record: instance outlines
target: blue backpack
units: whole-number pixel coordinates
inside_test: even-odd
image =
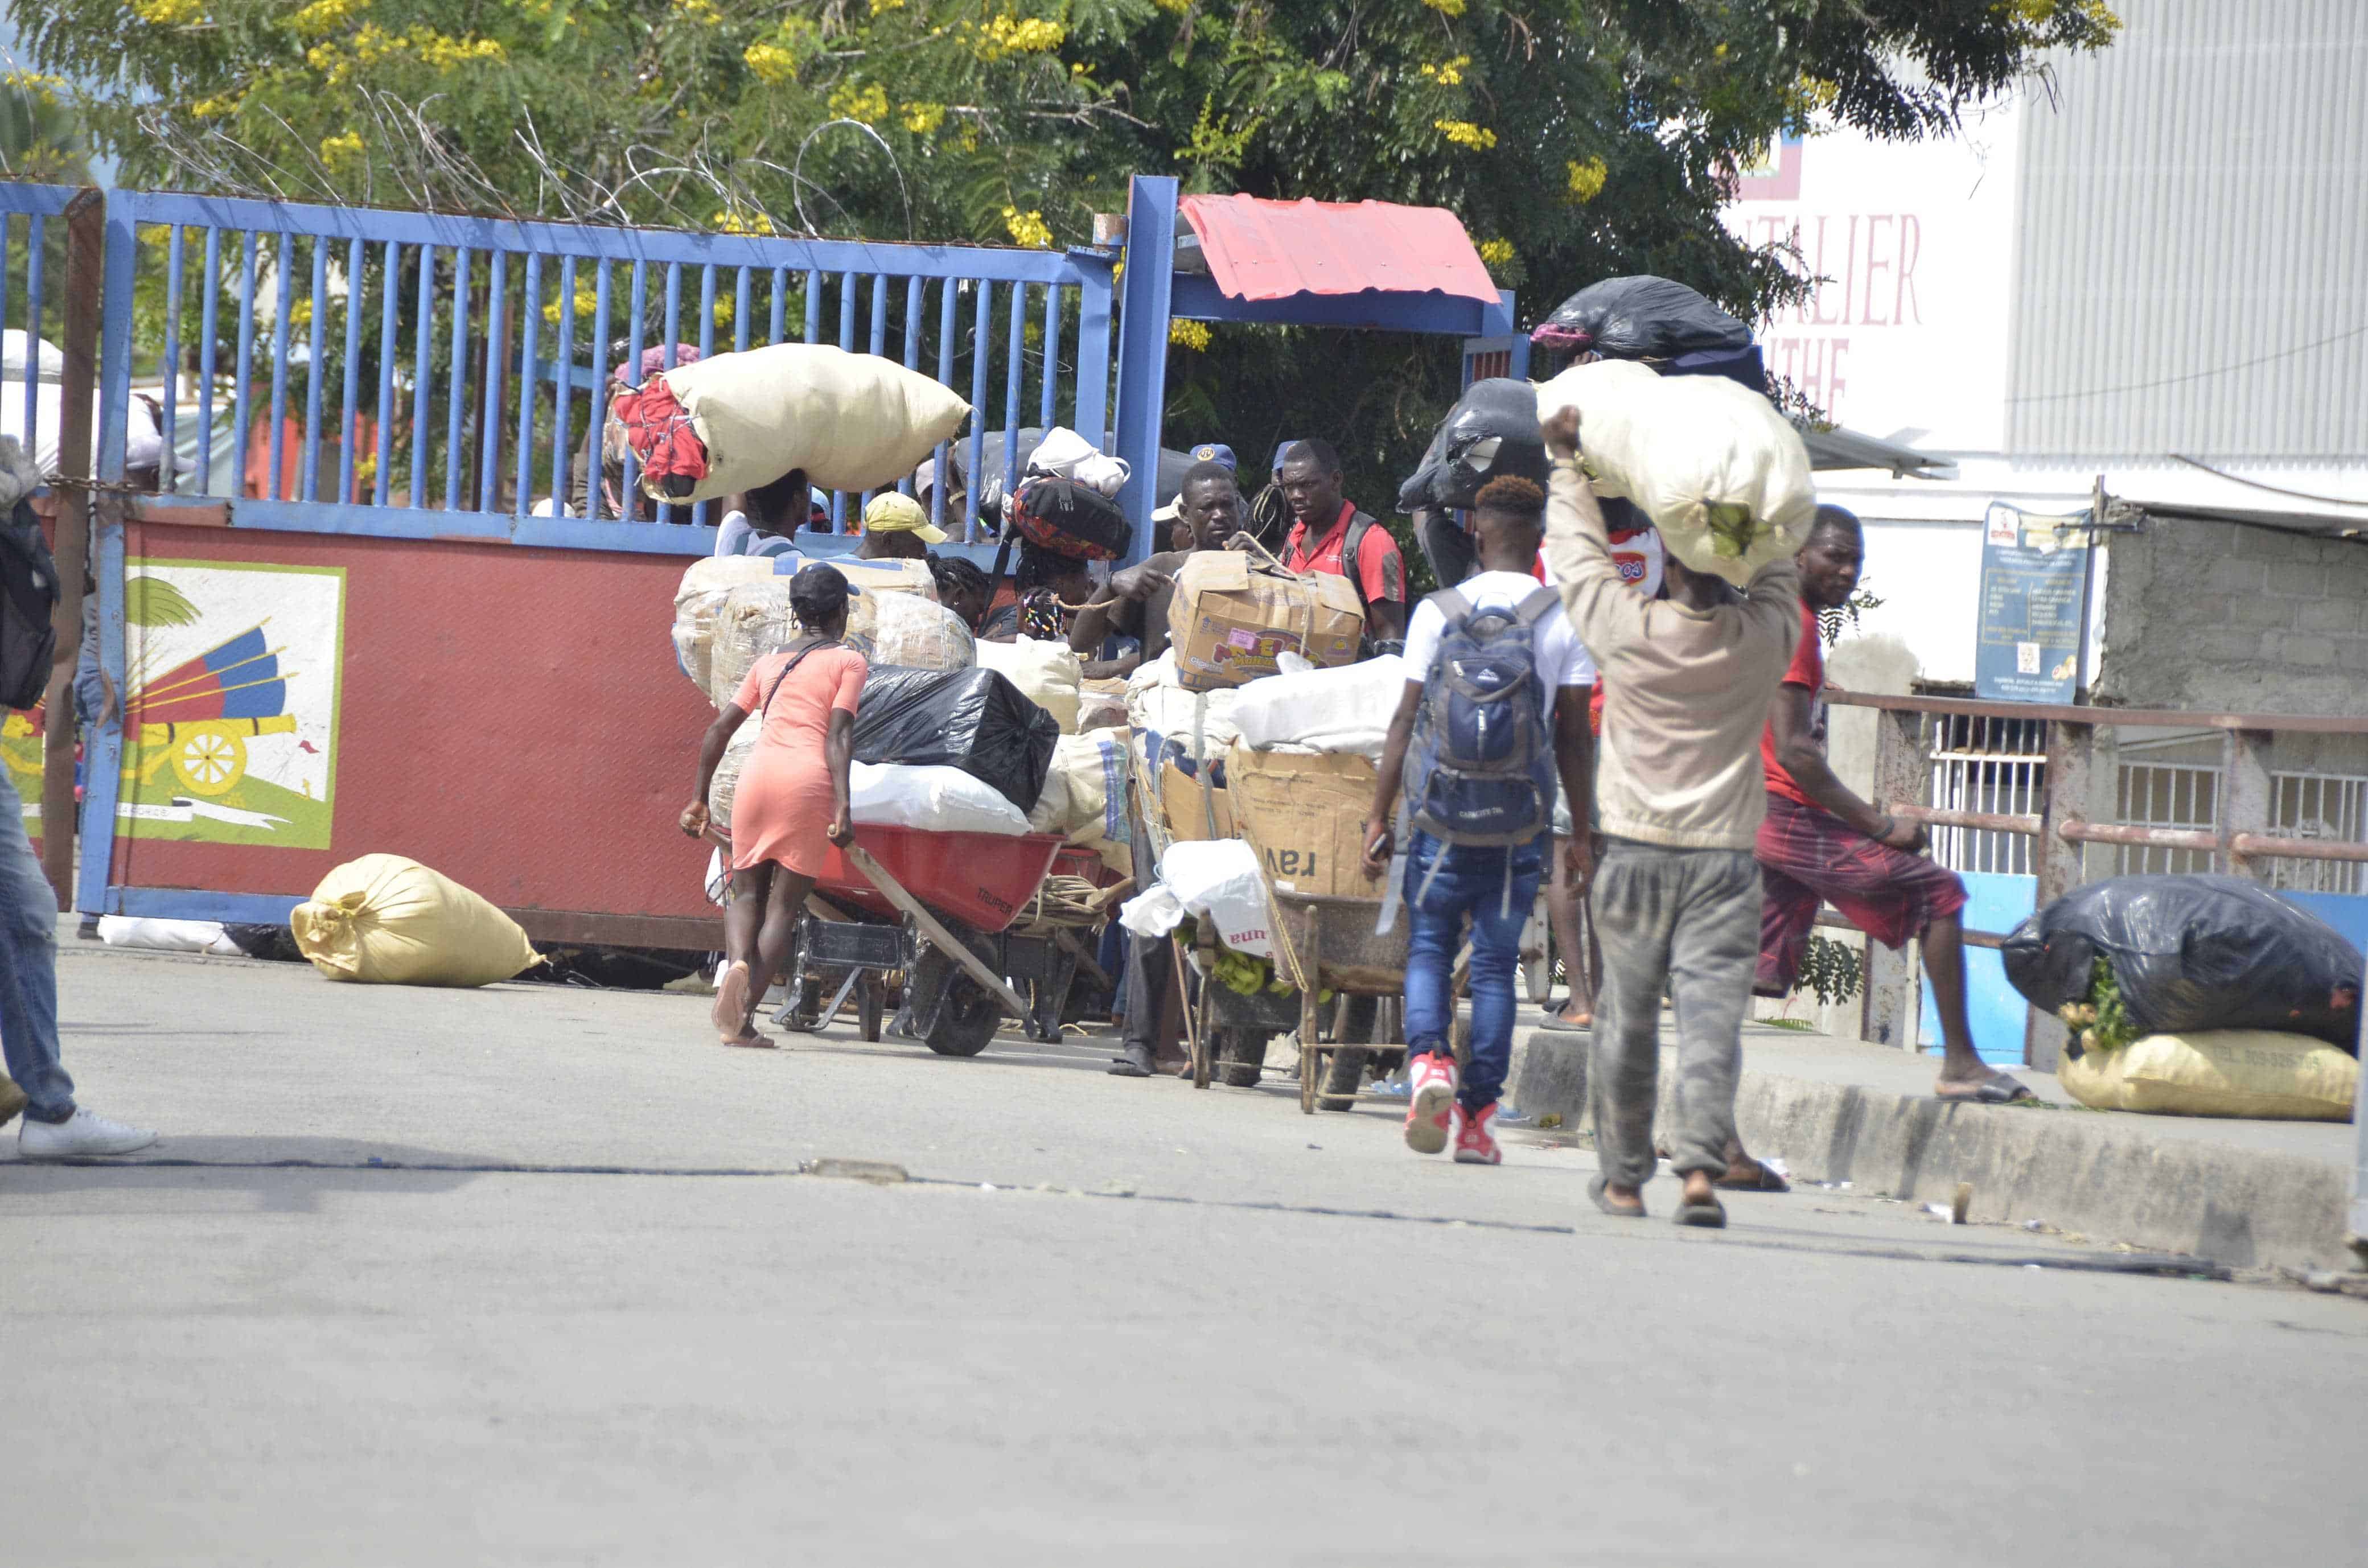
[[[1535,657],[1534,623],[1561,604],[1555,590],[1542,585],[1512,608],[1475,608],[1458,589],[1445,589],[1429,596],[1445,623],[1426,682],[1406,764],[1404,796],[1414,824],[1445,844],[1489,846],[1527,844],[1550,828],[1555,799],[1555,765],[1546,706],[1553,694],[1543,690]]]

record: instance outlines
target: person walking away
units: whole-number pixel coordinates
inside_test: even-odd
[[[1596,861],[1591,903],[1606,963],[1589,1075],[1600,1166],[1589,1196],[1608,1215],[1643,1217],[1642,1188],[1655,1170],[1654,1124],[1661,994],[1672,986],[1679,1047],[1672,1166],[1684,1180],[1678,1222],[1715,1228],[1726,1221],[1713,1183],[1727,1165],[1742,1026],[1756,969],[1760,886],[1752,850],[1765,805],[1756,746],[1800,627],[1797,567],[1788,555],[1761,567],[1740,596],[1715,575],[1690,571],[1672,551],[1666,563],[1668,597],[1648,602],[1624,585],[1597,503],[1578,467],[1578,415],[1565,409],[1543,426],[1552,471],[1545,552],[1565,610],[1601,669],[1607,696],[1594,798],[1603,847]]]
[[[1535,901],[1552,829],[1557,779],[1580,820],[1588,814],[1591,763],[1587,699],[1596,670],[1554,592],[1530,574],[1543,531],[1544,494],[1531,481],[1508,475],[1489,482],[1475,497],[1474,532],[1481,572],[1417,605],[1406,637],[1408,679],[1387,735],[1371,812],[1362,828],[1367,876],[1383,875],[1397,836],[1410,831],[1401,890],[1412,920],[1404,992],[1411,1102],[1404,1137],[1417,1153],[1438,1153],[1452,1137],[1456,1162],[1496,1165],[1502,1157],[1491,1130],[1509,1064],[1520,936]],[[1472,1017],[1469,1067],[1459,1085],[1451,1040],[1456,1007],[1449,979],[1469,919]],[[1565,839],[1569,880],[1583,886],[1588,875],[1588,842]],[[1406,804],[1394,824],[1402,781]]]
[[[931,524],[920,505],[912,497],[892,490],[875,494],[863,512],[863,538],[856,552],[858,560],[926,560],[928,547],[944,543],[949,537],[945,530]]]
[[[2035,1097],[2026,1085],[1985,1064],[1974,1047],[1967,1016],[1961,911],[1968,897],[1961,878],[1926,857],[1927,838],[1921,824],[1900,822],[1859,798],[1834,775],[1826,756],[1825,670],[1816,612],[1842,608],[1857,585],[1863,561],[1863,535],[1858,517],[1839,506],[1821,506],[1797,560],[1802,597],[1800,642],[1775,697],[1761,743],[1767,809],[1755,843],[1764,895],[1755,993],[1782,998],[1796,983],[1820,903],[1830,903],[1861,931],[1896,949],[1917,938],[1941,1027],[1944,1054],[1935,1091],[1938,1097],[1998,1105]]]
[[[1082,654],[1099,649],[1110,635],[1137,637],[1143,662],[1156,661],[1169,650],[1168,614],[1175,574],[1194,551],[1224,549],[1241,526],[1242,502],[1232,471],[1212,459],[1190,468],[1180,485],[1180,517],[1195,542],[1191,550],[1160,553],[1114,574],[1078,613],[1069,633],[1070,647]],[[1109,1071],[1115,1075],[1147,1078],[1178,1057],[1165,1057],[1170,984],[1173,978],[1172,937],[1148,937],[1131,932],[1126,937],[1126,1020],[1121,1052]],[[1150,859],[1148,839],[1138,824],[1131,835],[1136,886],[1148,888],[1157,873]],[[1225,1080],[1235,1087],[1255,1085],[1259,1063],[1238,1052],[1227,1059]],[[1264,1039],[1256,1045],[1262,1062]]]
[[[708,800],[715,771],[736,731],[754,715],[763,728],[746,761],[734,796],[731,828],[732,881],[725,915],[727,947],[712,1017],[724,1045],[769,1046],[755,1027],[755,1013],[775,978],[783,978],[802,912],[830,844],[845,847],[853,842],[849,800],[853,720],[868,666],[861,654],[843,644],[848,597],[848,580],[833,567],[814,563],[791,579],[791,606],[804,632],[798,640],[757,660],[703,737],[693,797],[678,820],[684,834],[698,838],[710,829]]]
[[[1326,572],[1347,578],[1356,589],[1366,611],[1365,637],[1369,649],[1392,652],[1405,636],[1406,591],[1404,561],[1390,529],[1343,498],[1341,464],[1334,449],[1322,439],[1298,441],[1284,449],[1279,483],[1293,520],[1281,556],[1284,565],[1293,572]]]
[[[23,802],[6,769],[0,773],[0,1127],[23,1113],[17,1148],[27,1161],[131,1153],[156,1142],[154,1131],[112,1121],[77,1105],[72,1078],[63,1065],[57,1018],[57,895],[26,833]],[[28,500],[41,483],[41,475],[15,437],[0,438],[0,615],[23,616],[23,606],[39,602],[42,626],[57,596],[57,571]],[[48,651],[39,643],[39,626],[12,626],[6,644],[27,654],[26,663],[5,672],[11,688],[21,679],[37,683],[49,676]],[[115,718],[110,704],[99,722]]]

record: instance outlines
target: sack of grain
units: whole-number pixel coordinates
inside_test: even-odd
[[[2310,1036],[2250,1029],[2222,1029],[2148,1035],[2119,1049],[2089,1051],[2059,1060],[2056,1077],[2076,1099],[2095,1108],[2186,1116],[2348,1121],[2352,1114],[2359,1074],[2358,1060],[2336,1046]]]
[[[686,496],[656,498],[696,502],[760,486],[802,467],[816,489],[855,491],[892,485],[960,428],[970,405],[942,383],[882,357],[853,354],[824,345],[784,344],[713,357],[662,373],[705,449],[709,472]]]
[[[1801,437],[1767,399],[1722,376],[1662,377],[1644,366],[1623,361],[1598,361],[1567,369],[1538,389],[1538,413],[1543,421],[1571,406],[1579,410],[1581,457],[1599,494],[1630,498],[1653,519],[1666,547],[1688,566],[1743,585],[1764,564],[1793,552],[1803,540],[1816,508],[1808,456]]]
[[[983,642],[976,644],[976,664],[1005,675],[1028,698],[1054,715],[1065,735],[1077,733],[1082,681],[1082,663],[1067,644],[1020,637],[1008,643]]]
[[[290,928],[300,950],[328,979],[359,983],[473,987],[506,980],[541,961],[517,924],[477,893],[415,861],[397,856],[376,853],[335,868],[290,916]]]
[[[975,642],[973,634],[961,619],[934,601],[905,593],[863,593],[849,599],[850,637],[858,603],[864,606],[869,625],[864,636],[869,645],[867,656],[872,664],[943,671],[966,668],[983,661],[974,658]]]

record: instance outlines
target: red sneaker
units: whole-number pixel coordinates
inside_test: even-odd
[[[1435,1154],[1447,1147],[1457,1087],[1452,1056],[1427,1052],[1409,1062],[1412,1101],[1405,1130],[1406,1143],[1417,1153]]]
[[[1497,1112],[1497,1105],[1493,1102],[1475,1110],[1457,1107],[1454,1162],[1495,1165],[1501,1164],[1501,1151],[1490,1130]]]

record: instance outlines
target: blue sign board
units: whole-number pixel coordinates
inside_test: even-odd
[[[2068,704],[2081,686],[2091,552],[2088,513],[2034,517],[2005,504],[1993,503],[1986,515],[1975,687],[1980,699]]]

